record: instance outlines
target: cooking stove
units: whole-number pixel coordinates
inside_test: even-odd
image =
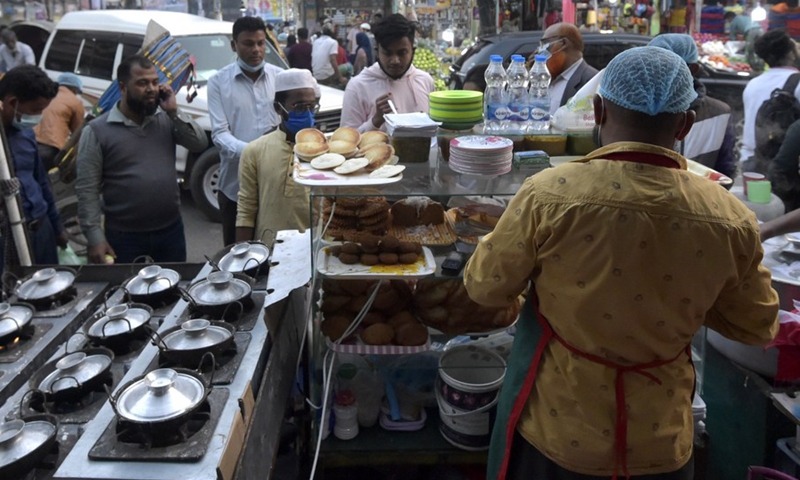
[[[138,425],[114,418],[89,452],[89,458],[93,460],[163,462],[198,462],[207,452],[223,409],[229,396],[229,391],[224,389],[213,389],[205,401],[173,435],[154,436]]]
[[[36,465],[29,473],[18,480],[52,480],[57,468],[63,461],[82,433],[81,427],[77,425],[65,425],[59,426],[56,437],[56,441],[50,451]]]
[[[234,335],[234,343],[231,347],[215,358],[215,368],[212,381],[212,385],[227,385],[231,383],[243,358],[252,337],[251,333],[243,332],[236,332]],[[187,368],[167,360],[160,352],[149,365],[148,371],[158,368]],[[211,365],[210,360],[202,363],[200,371],[201,376],[206,380],[210,377]]]
[[[242,307],[237,308],[239,304],[233,304],[223,316],[222,320],[234,325],[238,331],[251,331],[259,318],[264,308],[265,299],[267,294],[263,291],[252,291],[251,298],[253,302],[253,306],[242,311]],[[184,316],[179,323],[189,319],[203,318],[209,320],[220,320],[220,318],[215,318],[207,314],[201,314],[197,312],[190,306],[186,311]]]
[[[19,341],[0,349],[0,370],[4,373],[0,378],[0,406],[27,381],[29,377],[55,353],[59,345],[67,340],[77,329],[82,321],[86,319],[96,304],[102,300],[102,295],[109,284],[103,282],[77,282],[75,286],[75,296],[48,310],[37,309],[26,331],[20,336]],[[12,296],[8,302],[13,303],[18,300]]]

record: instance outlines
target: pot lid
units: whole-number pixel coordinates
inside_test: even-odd
[[[85,352],[74,352],[63,357],[56,362],[55,370],[45,377],[37,387],[45,393],[54,393],[73,388],[79,388],[84,384],[106,371],[113,359],[107,355],[99,354],[93,354],[89,355]]]
[[[216,346],[228,340],[232,335],[231,331],[219,325],[212,325],[210,321],[203,319],[193,319],[183,323],[179,329],[168,334],[164,337],[163,342],[167,349],[171,351],[179,351],[192,350]]]
[[[129,304],[124,304],[111,307],[107,309],[104,316],[90,326],[87,333],[90,337],[99,338],[105,338],[128,333],[137,329],[149,320],[151,316],[151,312],[143,308],[134,307]]]
[[[163,268],[157,265],[151,265],[141,269],[136,276],[130,279],[125,285],[125,289],[132,295],[149,295],[158,293],[169,289],[177,285],[180,280],[180,274],[174,270]]]
[[[207,278],[191,286],[189,290],[189,294],[194,301],[202,305],[223,305],[232,303],[242,299],[251,293],[251,286],[245,281],[234,277],[232,273],[225,271],[217,271],[209,274]]]
[[[19,420],[13,420],[0,424],[0,469],[17,461],[29,455],[48,441],[51,437],[55,435],[56,426],[50,422],[39,420],[26,422],[18,419]]]
[[[245,270],[258,267],[266,262],[269,256],[269,250],[266,245],[259,243],[254,243],[245,242],[234,245],[229,252],[219,261],[219,269],[230,272],[244,272]]]
[[[172,369],[165,368],[152,371],[123,390],[116,402],[118,414],[124,419],[137,422],[159,422],[176,418],[190,411],[202,402],[205,395],[205,387],[201,381],[193,376],[177,372]]]
[[[20,299],[27,300],[36,300],[43,299],[62,292],[71,286],[75,279],[75,274],[67,270],[58,270],[54,268],[47,268],[36,271],[29,279],[22,282],[17,289],[17,294]]]
[[[20,330],[24,327],[31,321],[33,314],[33,310],[29,307],[25,305],[12,305],[3,301],[0,305],[0,338]]]

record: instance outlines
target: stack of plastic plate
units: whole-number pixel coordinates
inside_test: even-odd
[[[449,90],[429,93],[429,115],[433,121],[442,122],[441,128],[452,130],[466,130],[483,121],[483,92],[464,90]]]
[[[499,175],[507,173],[511,170],[513,153],[513,141],[507,138],[496,136],[482,136],[472,135],[452,139],[450,143],[450,151],[449,164],[451,169],[459,173],[473,175]]]

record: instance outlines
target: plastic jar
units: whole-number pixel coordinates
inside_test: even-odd
[[[358,415],[358,404],[354,393],[350,389],[338,392],[334,408],[335,421],[334,426],[334,435],[341,440],[349,440],[354,438],[359,434]]]

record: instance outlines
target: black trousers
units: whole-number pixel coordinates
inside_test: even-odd
[[[49,145],[38,143],[38,151],[41,158],[44,164],[46,169],[49,170],[57,165],[55,163],[55,158],[60,151],[58,148]]]
[[[584,475],[566,470],[550,460],[526,440],[517,432],[515,432],[509,463],[508,472],[506,476],[509,480],[608,480],[612,477]],[[630,476],[630,480],[694,480],[694,462],[692,457],[686,465],[674,472],[650,475]]]
[[[231,200],[220,190],[217,194],[221,217],[222,224],[223,240],[225,246],[235,243],[236,231],[237,201]]]

